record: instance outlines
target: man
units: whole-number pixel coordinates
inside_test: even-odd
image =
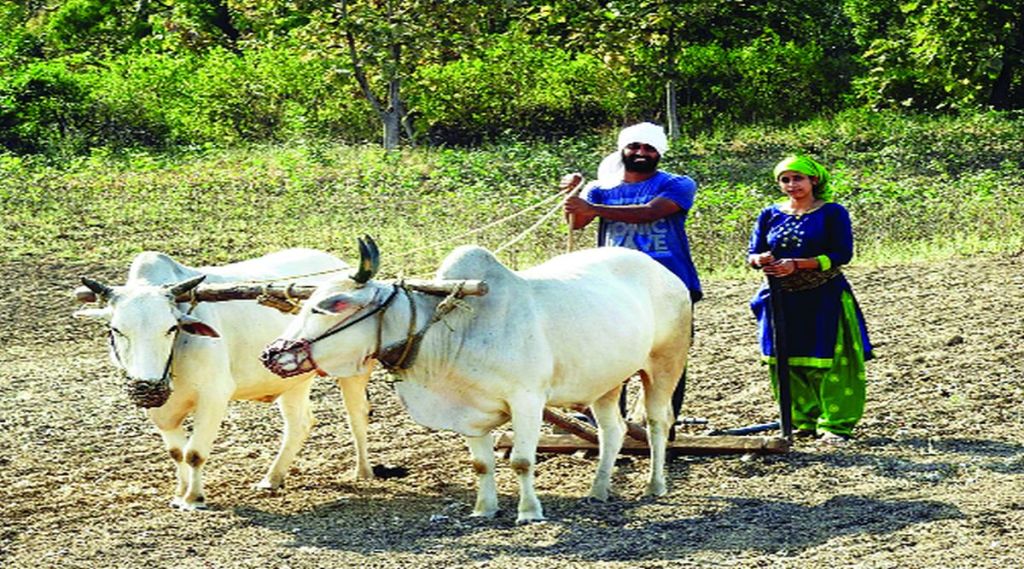
[[[599,218],[598,245],[626,247],[644,252],[676,274],[688,286],[693,302],[699,301],[703,295],[697,272],[691,257],[685,226],[688,213],[693,206],[697,185],[690,177],[671,174],[658,169],[660,158],[668,149],[667,137],[660,126],[645,122],[622,129],[618,138],[618,150],[607,156],[598,168],[598,180],[587,187],[583,198],[574,191],[583,179],[579,172],[562,177],[561,187],[570,192],[564,203],[564,210],[574,229],[583,228],[595,218]],[[685,391],[685,372],[673,396],[673,410],[678,417]]]

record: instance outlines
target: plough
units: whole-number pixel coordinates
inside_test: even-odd
[[[790,439],[778,436],[762,436],[754,434],[777,427],[777,422],[768,424],[722,431],[704,435],[690,435],[676,434],[667,444],[667,451],[670,455],[772,454],[786,453],[790,450]],[[538,452],[559,453],[574,453],[578,451],[595,452],[599,449],[597,431],[590,422],[578,419],[560,410],[545,408],[543,420],[565,432],[542,435],[537,448]],[[620,452],[624,454],[648,454],[649,450],[646,429],[642,424],[626,420],[626,436]],[[511,451],[513,437],[508,433],[503,433],[498,440],[495,449],[506,454]],[[683,424],[696,422],[683,418]]]

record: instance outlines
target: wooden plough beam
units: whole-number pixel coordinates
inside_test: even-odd
[[[283,301],[307,299],[317,287],[313,285],[254,284],[242,282],[243,283],[202,284],[191,291],[180,295],[175,299],[179,302],[213,302],[237,300],[250,300],[265,296]],[[457,280],[453,281],[409,279],[401,282],[408,288],[433,295],[446,295],[460,288],[461,296],[482,296],[488,292],[487,282],[477,280]],[[82,286],[75,289],[74,296],[80,303],[97,302],[96,293],[86,287]]]
[[[774,454],[784,453],[790,451],[790,442],[787,438],[771,436],[709,435],[681,435],[677,433],[674,440],[668,442],[667,451],[673,455]],[[542,435],[537,448],[538,452],[557,453],[573,453],[579,451],[595,451],[599,450],[597,432],[592,425],[547,407],[544,412],[544,420],[569,432],[565,434]],[[649,450],[646,429],[639,424],[627,421],[627,434],[621,450],[622,454],[647,454]],[[496,443],[496,450],[507,452],[513,447],[513,437],[505,432]]]

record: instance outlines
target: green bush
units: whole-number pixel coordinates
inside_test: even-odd
[[[174,146],[234,145],[241,143],[329,137],[349,143],[376,139],[380,126],[358,90],[338,78],[337,65],[327,60],[305,59],[288,47],[270,47],[238,54],[216,47],[202,54],[146,52],[109,57],[100,65],[87,55],[31,63],[0,79],[0,145],[17,153],[84,154],[95,148],[167,148]]]
[[[103,127],[114,119],[93,99],[87,76],[75,70],[81,65],[81,57],[34,62],[0,78],[0,142],[6,149],[21,153],[74,154],[93,145],[103,144]]]
[[[497,38],[494,45],[477,57],[467,57],[442,65],[425,66],[419,70],[409,91],[410,108],[416,117],[419,129],[433,141],[465,143],[495,138],[510,130],[527,136],[555,139],[612,122],[623,113],[627,99],[618,79],[600,60],[585,54],[572,54],[557,47],[531,45],[528,40],[510,33]]]
[[[377,135],[376,122],[362,98],[339,95],[331,79],[335,65],[326,60],[303,58],[297,50],[282,46],[248,51],[239,54],[220,48],[213,48],[205,53],[185,59],[157,53],[127,58],[117,68],[121,73],[111,73],[106,91],[119,97],[119,107],[142,104],[147,107],[146,115],[156,117],[165,124],[169,141],[178,145],[231,145],[250,142],[284,141],[297,138],[330,136],[346,142],[360,142]],[[133,94],[145,93],[141,99]]]
[[[767,33],[744,46],[727,49],[715,44],[695,45],[684,49],[677,68],[681,122],[693,132],[731,124],[763,123],[780,124],[839,107],[844,93],[848,90],[853,63],[847,59],[830,57],[816,44],[800,44],[782,41],[774,33]]]

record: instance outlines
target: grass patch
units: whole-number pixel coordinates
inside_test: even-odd
[[[579,169],[591,176],[613,137],[609,137],[572,139],[553,144],[509,142],[470,149],[428,148],[385,153],[375,146],[346,146],[312,142],[201,153],[160,154],[99,152],[73,162],[54,164],[41,157],[0,156],[0,237],[5,243],[2,259],[80,260],[124,266],[142,250],[162,250],[193,266],[233,261],[288,247],[316,247],[350,258],[356,257],[355,237],[368,232],[378,240],[383,252],[383,273],[427,276],[454,245],[472,242],[494,249],[528,229],[544,212],[556,207],[557,201],[466,238],[460,236],[550,198],[562,173]],[[835,177],[835,199],[851,209],[860,262],[877,263],[984,253],[1000,255],[1024,251],[1024,115],[986,114],[960,118],[903,117],[859,112],[778,129],[747,129],[676,142],[664,163],[666,170],[691,174],[701,185],[689,228],[698,267],[706,278],[737,275],[742,269],[747,239],[756,215],[765,204],[781,198],[768,172],[789,151],[811,152],[831,167]],[[499,256],[511,266],[526,267],[565,250],[566,228],[559,212]],[[576,236],[577,245],[594,243],[593,227]]]

